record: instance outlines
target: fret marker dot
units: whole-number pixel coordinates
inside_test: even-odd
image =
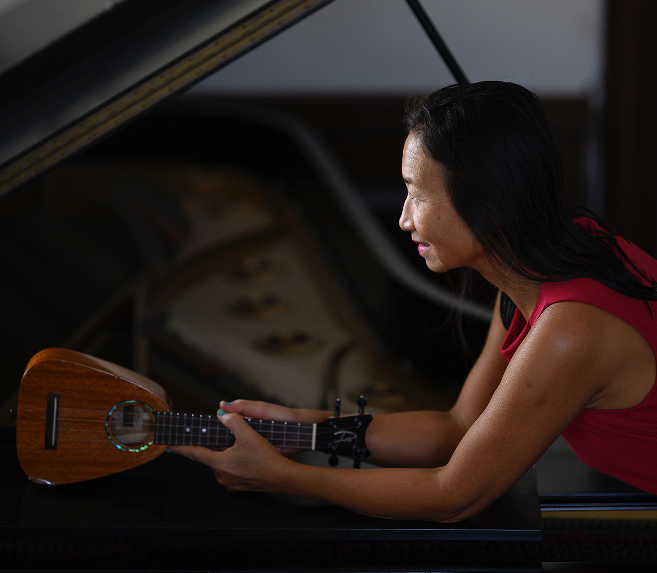
[[[191,431],[189,427],[185,428],[185,431],[189,433]]]

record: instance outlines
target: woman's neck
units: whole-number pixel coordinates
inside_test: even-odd
[[[531,284],[506,286],[502,289],[516,305],[525,319],[528,321],[532,313],[537,301],[540,289],[542,285],[539,283],[529,283]]]
[[[532,313],[537,300],[542,283],[529,280],[510,271],[506,273],[504,273],[490,267],[481,272],[483,277],[503,292],[505,292],[518,308],[527,321]]]

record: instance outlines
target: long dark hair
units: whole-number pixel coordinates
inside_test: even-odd
[[[583,277],[592,278],[625,295],[646,300],[657,300],[657,287],[654,280],[640,273],[649,285],[636,278],[625,263],[634,268],[616,240],[614,231],[606,225],[604,232],[589,232],[574,223],[565,205],[561,158],[548,121],[537,96],[525,88],[513,83],[492,81],[448,86],[410,104],[405,115],[408,132],[418,136],[425,150],[446,168],[447,187],[454,207],[499,270],[505,268],[533,282],[560,281]]]

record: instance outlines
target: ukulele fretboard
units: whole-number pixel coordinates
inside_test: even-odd
[[[228,447],[234,444],[235,439],[233,433],[220,422],[215,416],[207,415],[190,414],[162,411],[156,411],[154,415],[154,443],[165,445],[195,445],[211,447]],[[252,428],[275,446],[281,448],[290,449],[311,450],[315,449],[316,431],[316,425],[252,419],[245,420]]]

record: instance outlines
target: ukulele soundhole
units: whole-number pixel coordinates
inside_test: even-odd
[[[128,400],[118,404],[111,409],[106,420],[106,429],[108,437],[113,444],[118,448],[125,451],[134,452],[142,451],[147,448],[153,443],[154,433],[154,421],[153,410],[145,404],[134,400]]]

